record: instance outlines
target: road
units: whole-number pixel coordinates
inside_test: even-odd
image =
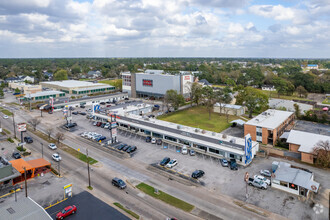
[[[146,195],[142,193],[131,185],[124,191],[118,190],[114,190],[110,184],[112,177],[117,176],[130,181],[143,181],[161,190],[199,207],[192,213],[202,216],[204,211],[210,213],[223,219],[265,219],[265,217],[249,211],[238,206],[233,203],[233,199],[227,196],[212,192],[203,187],[188,186],[184,184],[174,181],[169,181],[168,176],[164,176],[156,172],[153,172],[147,169],[148,164],[137,163],[133,160],[129,159],[122,159],[104,151],[92,144],[88,144],[77,137],[72,135],[67,131],[64,143],[70,146],[77,147],[84,149],[88,148],[91,156],[101,162],[100,166],[94,166],[91,173],[93,190],[95,194],[106,200],[119,202],[147,219],[164,219],[169,216],[181,219],[199,219],[194,215],[187,213]],[[85,188],[87,184],[87,175],[86,164],[70,155],[60,151],[62,156],[61,170],[61,174],[78,184]],[[35,141],[29,147],[36,151],[41,152],[41,141],[46,147],[48,143],[28,132],[26,134],[32,136]],[[20,114],[16,114],[15,121],[28,121],[29,115],[20,111]],[[4,126],[11,131],[13,128],[11,118],[6,120],[2,120]],[[45,158],[51,160],[52,151],[49,149],[44,149]],[[282,217],[268,212],[264,210],[270,217],[277,218]],[[38,128],[44,130],[43,125],[39,125]]]

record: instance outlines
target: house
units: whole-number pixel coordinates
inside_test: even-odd
[[[302,131],[295,130],[291,130],[289,134],[286,142],[289,143],[289,151],[296,152],[300,152],[301,154],[301,161],[312,164],[314,164],[316,158],[313,154],[313,148],[321,141],[325,141],[323,142],[329,141],[330,143],[330,137],[328,136],[311,133]]]
[[[301,68],[305,68],[310,70],[313,69],[318,69],[318,64],[307,64],[307,66],[303,65],[301,65]]]
[[[269,107],[275,109],[281,109],[286,108],[284,109],[291,112],[295,112],[295,108],[294,105],[296,104],[298,105],[300,109],[300,113],[303,114],[304,114],[304,112],[308,111],[313,109],[313,105],[306,104],[293,101],[289,100],[277,99],[269,99]]]
[[[49,79],[47,80],[51,80],[53,77],[53,73],[51,73],[46,71],[44,72],[43,73],[44,77],[47,78]]]
[[[202,79],[197,82],[203,86],[209,86],[213,85],[206,80],[206,79]]]
[[[29,81],[33,83],[34,83],[34,77],[28,76],[19,76],[17,77],[9,77],[5,79],[5,82],[8,83],[15,83]]]
[[[295,115],[293,112],[284,111],[272,109],[269,109],[262,113],[245,123],[244,128],[244,135],[250,134],[253,141],[261,142],[264,144],[268,144],[275,145],[278,138],[287,130],[291,130],[294,123],[294,119]]]
[[[101,72],[97,70],[98,71],[90,71],[87,73],[87,77],[90,78],[98,78],[102,76],[102,73]]]
[[[18,78],[22,81],[20,82],[30,81],[28,82],[34,83],[35,79],[34,77],[30,76],[20,76]]]
[[[260,88],[262,88],[262,90],[267,91],[276,91],[275,86],[273,85],[264,85]]]
[[[272,188],[274,188],[288,192],[299,196],[308,197],[311,192],[317,193],[320,186],[320,184],[314,181],[314,177],[313,173],[305,169],[302,169],[298,167],[294,167],[290,164],[285,162],[280,162],[274,161],[272,164],[272,171],[273,173],[271,181]]]
[[[217,113],[225,114],[226,113],[230,115],[234,115],[239,116],[245,114],[245,108],[243,106],[237,105],[227,104],[221,103],[216,103],[215,105],[214,103],[213,111]]]

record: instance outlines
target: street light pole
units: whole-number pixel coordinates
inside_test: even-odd
[[[15,125],[14,112],[13,113],[13,121],[14,135],[15,139],[16,137],[16,130]]]
[[[25,186],[25,190],[26,198],[28,196],[27,191],[27,180],[26,173],[26,169],[24,166],[24,172]]]
[[[60,162],[61,160],[58,161],[59,171],[59,176],[61,176],[60,171]],[[60,158],[60,154],[58,152],[58,154]]]
[[[42,147],[42,159],[43,157],[43,143],[42,142],[40,143]]]
[[[86,149],[87,163],[88,174],[89,188],[91,187],[90,174],[89,162],[88,149]]]

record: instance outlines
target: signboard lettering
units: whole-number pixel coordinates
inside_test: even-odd
[[[252,160],[252,144],[251,135],[249,134],[248,133],[245,137],[245,164],[249,164]]]

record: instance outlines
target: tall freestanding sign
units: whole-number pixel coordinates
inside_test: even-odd
[[[249,164],[252,160],[252,141],[250,133],[249,135],[248,133],[245,137],[245,164]]]

